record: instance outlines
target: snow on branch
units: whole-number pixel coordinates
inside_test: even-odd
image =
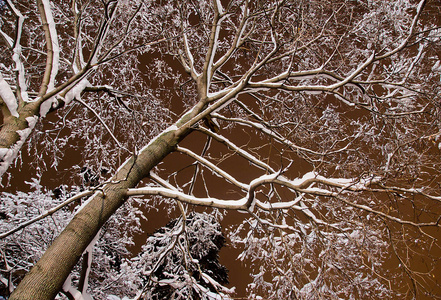
[[[199,127],[198,130],[209,136],[213,138],[217,141],[223,144],[233,151],[235,153],[249,161],[252,164],[259,168],[267,171],[271,173],[275,173],[276,171],[270,166],[262,161],[258,159],[253,155],[241,148],[236,145],[231,141],[223,136],[206,129],[202,127]]]
[[[168,187],[152,187],[134,188],[127,191],[127,196],[146,195],[157,195],[178,200],[189,204],[227,209],[242,210],[247,210],[252,211],[257,202],[258,207],[268,210],[275,209],[286,209],[292,207],[298,203],[300,199],[272,204],[264,203],[256,199],[255,194],[256,189],[262,185],[271,183],[280,185],[301,193],[319,196],[336,197],[343,191],[362,191],[367,190],[368,186],[374,183],[379,179],[375,177],[359,180],[340,178],[326,178],[313,172],[306,173],[303,177],[292,180],[287,179],[280,172],[258,176],[247,185],[237,183],[243,189],[247,191],[247,195],[243,198],[238,200],[228,200],[211,197],[206,198],[196,197],[177,190],[176,188]],[[337,192],[329,189],[314,187],[315,184],[321,184],[333,188],[338,188]],[[207,166],[211,166],[212,164],[203,159],[203,160],[198,159],[202,162]],[[186,152],[182,147],[177,151]],[[228,181],[232,182],[234,180],[229,177]],[[216,168],[216,172],[224,172]]]
[[[176,150],[179,152],[186,154],[199,162],[208,168],[222,177],[229,182],[242,189],[243,190],[248,190],[249,187],[245,184],[240,182],[237,180],[231,175],[207,160],[188,149],[178,146]]]
[[[247,86],[249,86],[251,90],[266,89],[284,89],[282,90],[301,92],[301,91],[308,92],[316,93],[323,92],[333,92],[337,89],[346,85],[352,83],[353,79],[359,75],[363,71],[375,61],[375,51],[371,56],[367,58],[365,62],[359,65],[357,69],[347,76],[341,80],[333,84],[329,85],[295,85],[287,84],[286,79],[290,77],[290,72],[286,71],[272,78],[259,81],[249,81]],[[321,69],[317,69],[309,72],[304,75],[300,73],[298,76],[305,78],[314,78],[312,77],[319,74],[323,71]],[[336,75],[332,77],[335,79]],[[325,72],[329,74],[331,72]],[[293,74],[294,77],[297,74]]]
[[[194,58],[191,52],[191,50],[188,41],[187,33],[186,33],[184,29],[182,35],[183,35],[184,47],[185,53],[189,61],[188,65],[187,63],[182,55],[181,56],[181,61],[186,71],[190,74],[191,74],[192,78],[196,80],[200,75],[196,70],[194,64]]]
[[[49,0],[41,0],[43,5],[44,12],[45,18],[42,20],[46,20],[46,25],[44,21],[42,26],[47,26],[48,30],[47,40],[51,41],[47,44],[48,54],[48,59],[52,59],[52,61],[47,63],[50,67],[50,76],[49,81],[47,85],[49,91],[53,90],[55,85],[55,78],[58,73],[59,65],[59,53],[60,51],[57,32],[54,19],[53,18],[51,6]]]
[[[437,196],[428,194],[424,192],[424,188],[404,188],[395,186],[391,186],[385,185],[381,183],[377,183],[377,184],[381,189],[377,190],[379,191],[383,191],[397,193],[404,193],[417,195],[421,195],[429,199],[439,202],[441,202],[441,196]]]
[[[104,17],[95,40],[95,45],[91,52],[90,57],[86,65],[95,65],[98,63],[98,59],[100,55],[100,53],[103,48],[106,38],[110,31],[112,22],[117,14],[119,7],[119,1],[110,1],[104,4],[106,13]]]
[[[93,113],[104,127],[110,135],[112,138],[120,148],[130,152],[129,150],[122,145],[104,121],[96,111],[90,106],[79,98],[75,98],[76,101],[80,103]]]
[[[7,148],[0,148],[0,178],[4,174],[15,159],[21,148],[34,128],[37,122],[37,117],[27,117],[26,120],[28,127],[22,130],[19,130],[16,132],[19,136],[19,140],[12,145],[11,147]]]
[[[17,111],[18,105],[18,103],[14,94],[8,83],[5,81],[1,73],[0,74],[0,101],[1,99],[3,103],[5,103],[11,115],[15,117],[19,117],[19,115]],[[2,156],[0,152],[0,157]]]
[[[419,20],[424,7],[426,5],[427,1],[428,0],[421,0],[418,5],[416,13],[412,21],[412,23],[409,29],[409,32],[407,36],[399,46],[382,55],[376,57],[376,60],[380,60],[391,56],[395,54],[405,48],[408,44],[410,40],[414,33],[415,28]]]
[[[206,93],[208,96],[211,82],[213,76],[216,71],[214,64],[214,57],[215,57],[219,42],[219,36],[222,22],[226,18],[226,14],[223,14],[223,10],[222,5],[219,0],[216,0],[215,5],[215,19],[212,26],[212,30],[210,38],[210,44],[208,49],[203,73],[205,73],[206,79]]]
[[[15,6],[10,0],[7,0],[8,5],[16,16],[17,17],[16,34],[14,41],[13,55],[12,58],[15,63],[15,69],[17,72],[17,80],[18,86],[20,90],[20,96],[23,101],[28,101],[27,86],[25,79],[25,73],[23,64],[21,60],[22,47],[20,43],[21,42],[21,38],[23,31],[24,16],[22,14]]]
[[[240,210],[246,210],[247,199],[243,198],[239,200],[223,200],[216,198],[199,198],[194,196],[188,195],[182,192],[165,188],[155,187],[146,187],[140,188],[128,189],[126,196],[153,195],[162,196],[168,198],[175,199],[189,204],[196,205],[213,207],[218,208]]]
[[[247,25],[249,21],[248,16],[249,12],[248,1],[245,1],[242,7],[241,6],[242,16],[241,21],[239,25],[236,30],[234,39],[230,47],[226,53],[219,58],[213,66],[213,76],[219,68],[230,59],[234,52],[236,50],[243,44],[245,40],[251,32],[251,30],[248,34],[244,35],[245,30]]]

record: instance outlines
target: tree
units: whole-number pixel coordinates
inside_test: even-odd
[[[3,122],[0,132],[1,173],[5,174],[25,142],[42,170],[50,158],[52,166],[57,166],[65,149],[79,140],[85,170],[95,177],[88,191],[67,202],[89,195],[70,221],[16,288],[10,299],[53,299],[62,288],[69,296],[86,294],[87,276],[83,276],[76,291],[69,284],[69,275],[82,256],[86,262],[100,230],[113,215],[120,220],[125,216],[115,212],[131,198],[143,195],[164,200],[181,211],[184,218],[196,205],[213,208],[213,214],[233,209],[246,213],[246,219],[229,233],[231,241],[244,247],[241,257],[252,260],[258,270],[249,289],[251,298],[295,299],[440,296],[436,275],[437,233],[440,218],[439,201],[440,72],[439,5],[434,1],[290,1],[125,1],[61,1],[57,3],[42,0],[32,3],[8,0],[2,10],[2,74],[0,80]],[[401,271],[392,275],[384,265],[388,260]],[[187,164],[182,168],[166,163],[169,157]],[[57,115],[57,122],[43,120],[49,111]],[[111,177],[100,180],[100,170],[112,173]],[[204,147],[193,141],[203,141]]]

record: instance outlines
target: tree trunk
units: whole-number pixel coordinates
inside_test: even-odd
[[[21,299],[53,299],[61,289],[66,279],[87,247],[95,237],[101,227],[126,200],[126,192],[128,188],[133,188],[166,156],[174,150],[178,142],[190,133],[191,129],[167,130],[147,146],[141,150],[139,154],[128,159],[108,184],[91,196],[84,207],[79,211],[68,225],[59,235],[37,263],[25,277],[10,297],[10,300]],[[179,128],[199,111],[198,105],[176,124]]]

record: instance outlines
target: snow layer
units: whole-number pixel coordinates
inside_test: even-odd
[[[50,5],[49,0],[42,0],[49,29],[52,46],[53,54],[52,67],[50,79],[48,86],[48,90],[50,91],[54,89],[55,82],[55,78],[58,72],[59,66],[59,46],[57,33],[54,20],[52,14]]]
[[[12,90],[9,85],[4,79],[2,75],[0,73],[0,96],[8,108],[12,116],[17,117],[19,117],[17,110],[18,106],[16,99]]]

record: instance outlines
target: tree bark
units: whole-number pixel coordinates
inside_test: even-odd
[[[25,104],[17,110],[19,117],[17,118],[12,115],[4,116],[3,120],[3,124],[0,129],[0,148],[9,148],[15,144],[21,139],[17,131],[22,130],[28,128],[28,124],[26,118],[31,117],[38,116],[39,110],[39,103],[28,103]]]

